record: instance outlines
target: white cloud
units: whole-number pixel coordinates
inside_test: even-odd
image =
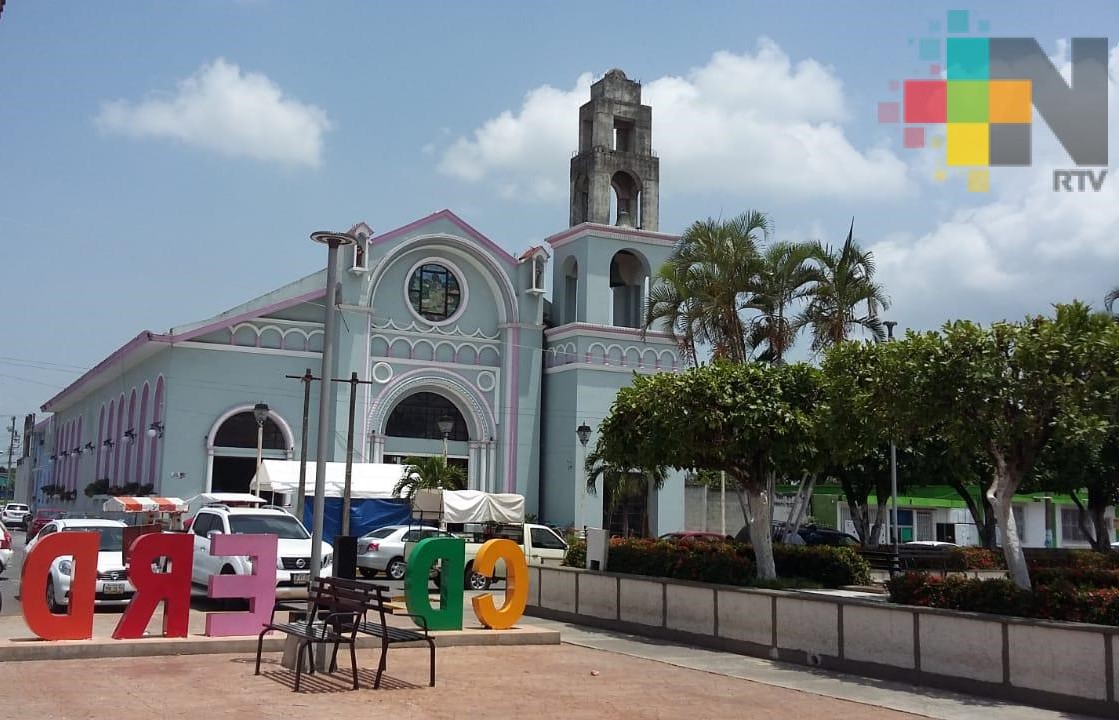
[[[661,159],[662,173],[673,192],[692,193],[723,191],[745,196],[820,197],[848,198],[896,196],[910,190],[905,163],[883,146],[862,151],[851,144],[840,126],[848,117],[842,84],[830,69],[810,59],[794,63],[774,42],[762,38],[754,54],[715,53],[707,64],[684,75],[663,77],[643,85],[643,102],[653,107],[653,145]],[[458,137],[444,152],[438,168],[444,173],[471,182],[490,182],[505,196],[533,200],[554,200],[566,197],[568,189],[567,165],[577,137],[577,109],[588,100],[592,75],[585,72],[570,91],[543,86],[529,92],[518,112],[507,110],[482,124],[468,137]]]
[[[986,322],[1002,319],[1019,319],[1027,313],[1048,313],[1050,304],[1078,299],[1099,306],[1107,289],[1119,284],[1119,177],[1109,174],[1101,192],[1053,192],[1052,170],[1073,168],[1071,160],[1036,114],[1033,132],[1035,162],[1031,168],[1009,168],[991,174],[992,198],[973,194],[974,206],[954,210],[923,235],[895,234],[871,247],[878,261],[879,277],[895,300],[892,312],[904,325],[932,329],[950,317],[967,317]],[[1109,117],[1119,117],[1119,45],[1110,54]],[[1068,45],[1059,43],[1056,64],[1068,76]],[[1119,148],[1119,133],[1112,129],[1108,145]],[[926,193],[947,191],[938,185]],[[964,181],[959,177],[946,180],[950,184]]]
[[[290,165],[317,167],[321,162],[324,135],[331,127],[326,111],[283,95],[280,87],[263,74],[243,71],[236,65],[219,58],[178,83],[173,97],[152,97],[138,102],[119,100],[104,103],[94,122],[103,131],[133,137],[167,138],[229,156],[244,157]]]

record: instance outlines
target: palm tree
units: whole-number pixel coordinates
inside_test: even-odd
[[[813,337],[812,350],[818,352],[846,340],[857,327],[869,330],[878,341],[885,338],[884,327],[878,312],[889,307],[889,301],[882,287],[874,281],[875,266],[872,254],[863,250],[853,240],[853,220],[843,247],[835,248],[816,243],[813,255],[819,276],[811,292],[811,298],[801,321],[812,328]],[[865,314],[858,314],[865,305]]]
[[[750,320],[748,341],[759,361],[780,363],[793,344],[802,325],[798,316],[788,314],[793,304],[811,296],[814,282],[818,284],[822,277],[811,261],[814,256],[815,245],[811,243],[776,242],[765,248],[761,256],[760,271],[752,287],[753,295],[746,306],[759,313]]]
[[[694,223],[682,235],[672,255],[658,273],[647,299],[645,328],[659,323],[662,329],[674,337],[694,364],[697,360],[695,347],[699,344],[710,345],[714,358],[742,362],[748,359],[748,329],[740,313],[748,304],[752,285],[760,264],[759,242],[769,237],[771,223],[766,215],[753,210],[726,221],[711,219]]]
[[[466,475],[460,466],[448,464],[444,457],[410,457],[406,458],[403,478],[393,487],[393,496],[411,500],[417,490],[438,488],[454,490],[464,489],[466,484]]]
[[[1116,312],[1116,304],[1119,299],[1119,286],[1111,289],[1104,298],[1104,304],[1108,313],[1119,315],[1119,312]]]

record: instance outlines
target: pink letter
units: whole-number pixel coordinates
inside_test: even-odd
[[[275,603],[278,536],[273,534],[248,535],[228,534],[218,534],[213,537],[211,543],[211,555],[249,556],[252,560],[253,570],[250,575],[212,575],[209,579],[208,597],[213,598],[248,598],[250,609],[249,613],[211,613],[207,615],[206,636],[236,636],[257,635],[269,620]]]

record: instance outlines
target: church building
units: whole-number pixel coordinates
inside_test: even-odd
[[[397,463],[410,456],[443,456],[463,467],[471,489],[524,494],[527,512],[550,524],[650,530],[654,534],[684,529],[683,475],[675,473],[660,491],[618,502],[604,514],[603,492],[587,493],[583,464],[618,389],[630,383],[634,373],[672,372],[683,367],[675,342],[662,332],[641,330],[650,279],[670,254],[678,237],[658,232],[659,161],[652,151],[652,110],[641,102],[641,86],[616,68],[592,85],[590,100],[579,109],[577,151],[570,163],[570,226],[515,255],[446,209],[382,233],[361,222],[348,230],[356,242],[339,251],[339,290],[328,295],[325,268],[211,318],[162,333],[143,331],[42,406],[51,417],[34,428],[41,441],[27,491],[38,505],[98,509],[101,501],[88,497],[111,485],[188,498],[206,491],[247,491],[256,466],[258,429],[254,408],[264,404],[262,457],[299,460],[306,436],[309,462],[315,462],[319,392],[332,394],[329,461],[345,461],[351,391],[357,391],[354,462]],[[317,379],[321,371],[325,309],[332,302],[337,311],[332,379],[348,380],[353,372],[366,384],[311,380],[309,426],[304,429],[304,375],[308,368]]]

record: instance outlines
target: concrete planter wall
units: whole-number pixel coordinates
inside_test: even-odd
[[[757,590],[566,568],[532,567],[528,614],[665,638],[741,653],[868,676],[944,688],[1067,711],[1119,717],[1119,627],[1041,621],[886,604],[800,592]]]

